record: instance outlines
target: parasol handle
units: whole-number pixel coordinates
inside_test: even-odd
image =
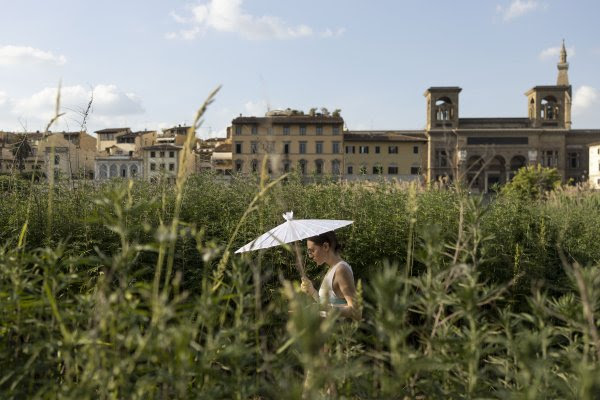
[[[296,256],[296,268],[300,274],[302,278],[306,278],[306,275],[303,264],[301,252],[297,242],[298,241],[294,242],[294,248]]]

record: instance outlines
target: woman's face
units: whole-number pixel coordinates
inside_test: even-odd
[[[322,246],[317,244],[312,241],[308,240],[307,243],[307,251],[309,258],[313,260],[319,266],[325,262],[329,248],[329,243],[325,242]]]

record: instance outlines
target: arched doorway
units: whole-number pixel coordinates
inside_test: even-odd
[[[496,155],[490,161],[486,168],[485,175],[485,192],[494,191],[494,186],[505,184],[507,179],[506,168],[506,162],[504,158],[500,155]]]
[[[519,169],[523,168],[527,165],[527,161],[525,157],[520,155],[519,155],[512,157],[510,161],[510,167],[509,180],[511,180],[515,176]]]

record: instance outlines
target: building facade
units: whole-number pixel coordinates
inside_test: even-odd
[[[460,179],[476,192],[488,192],[497,184],[507,183],[520,167],[539,164],[557,169],[565,182],[584,182],[588,180],[590,165],[588,146],[592,143],[600,140],[600,130],[571,129],[572,88],[568,80],[568,67],[566,50],[563,42],[558,67],[557,85],[536,86],[526,92],[526,102],[524,106],[527,117],[517,118],[460,118],[459,95],[462,90],[458,87],[430,87],[425,93],[427,110],[425,134],[428,140],[426,179],[430,182],[442,179],[449,181]]]
[[[302,175],[339,175],[343,169],[343,120],[337,111],[332,114],[325,111],[318,113],[313,109],[308,115],[296,110],[287,109],[282,111],[270,111],[263,117],[239,117],[234,119],[230,128],[232,147],[232,162],[234,172],[247,173],[255,173],[260,170],[263,158],[267,157],[267,167],[270,173],[278,175],[297,169]]]

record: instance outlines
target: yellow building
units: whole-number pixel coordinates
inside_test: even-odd
[[[426,165],[427,139],[422,131],[346,131],[344,135],[344,177],[349,180],[395,179],[401,181],[421,180],[423,170]]]
[[[318,114],[314,108],[308,115],[296,110],[287,109],[282,111],[270,111],[263,117],[239,117],[234,119],[229,130],[232,142],[232,160],[234,172],[250,173],[259,171],[262,160],[267,155],[269,160],[268,164],[269,172],[277,175],[297,168],[302,175],[318,175],[329,174],[338,176],[342,173],[343,161],[343,120],[337,111],[330,115],[324,108]]]

